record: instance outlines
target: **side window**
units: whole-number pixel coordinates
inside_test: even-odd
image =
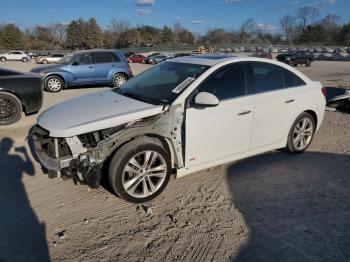
[[[94,63],[112,63],[120,60],[118,56],[118,60],[116,56],[110,52],[95,52],[97,53],[93,53],[94,61]]]
[[[108,53],[110,57],[111,55],[111,61],[113,62],[117,62],[121,61],[118,55],[114,53],[109,53]]]
[[[260,62],[254,62],[253,65],[253,76],[255,89],[255,93],[260,93],[277,90],[285,88],[284,87],[284,82],[283,69],[280,67],[272,64]]]
[[[283,70],[285,82],[285,87],[289,88],[292,87],[296,87],[305,85],[305,82],[296,75],[288,70],[284,69]]]
[[[72,63],[73,64],[77,63],[79,65],[83,65],[92,64],[91,54],[82,54],[80,55],[75,58],[74,59]]]
[[[82,54],[80,58],[80,63],[81,65],[92,64],[91,54]]]
[[[217,96],[221,100],[229,99],[237,97],[246,95],[245,78],[244,64],[234,64],[221,69],[214,73],[206,79],[204,83],[199,87],[198,92],[208,92],[213,94]]]

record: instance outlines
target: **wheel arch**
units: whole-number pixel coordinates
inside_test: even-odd
[[[312,110],[306,110],[303,112],[310,114],[313,118],[315,122],[315,127],[319,126],[318,125],[318,118],[316,112]]]
[[[60,74],[56,72],[52,73],[50,73],[46,75],[44,79],[44,83],[46,84],[47,79],[50,77],[55,76],[60,78],[63,82],[63,86],[66,87],[67,87],[67,81],[65,77],[64,78],[63,74]]]
[[[112,150],[109,155],[104,162],[104,166],[106,162],[108,166],[110,164],[109,163],[114,154],[123,146],[131,141],[139,139],[153,139],[161,143],[165,150],[169,153],[171,161],[173,174],[177,166],[177,159],[176,152],[174,146],[171,141],[171,140],[158,134],[152,133],[144,133],[146,134],[142,134],[126,138],[119,142],[117,147]]]

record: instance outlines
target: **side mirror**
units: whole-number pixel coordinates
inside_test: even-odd
[[[219,99],[214,95],[210,93],[206,92],[199,92],[195,97],[194,101],[195,105],[201,106],[204,107],[214,107],[218,105],[219,105]]]

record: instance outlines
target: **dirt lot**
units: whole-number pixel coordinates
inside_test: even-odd
[[[26,141],[28,130],[35,122],[37,115],[23,117],[18,124],[0,128],[0,261],[60,261],[64,260],[83,261],[231,261],[350,261],[350,115],[328,111],[321,129],[307,152],[296,156],[276,151],[200,172],[181,179],[171,181],[165,191],[153,202],[142,205],[133,205],[120,200],[103,187],[93,191],[82,185],[74,185],[72,181],[56,179],[50,180],[43,175],[39,165],[32,157]],[[315,62],[311,68],[297,67],[312,79],[322,81],[326,86],[350,85],[350,62]],[[58,102],[78,95],[101,90],[96,88],[66,90],[57,94],[45,93],[43,110]],[[0,65],[27,72],[34,64],[26,63],[8,62]],[[144,69],[145,65],[131,65],[136,74]]]

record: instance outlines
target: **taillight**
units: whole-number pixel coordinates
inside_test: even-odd
[[[322,87],[322,89],[321,90],[325,98],[327,97],[327,87]]]

